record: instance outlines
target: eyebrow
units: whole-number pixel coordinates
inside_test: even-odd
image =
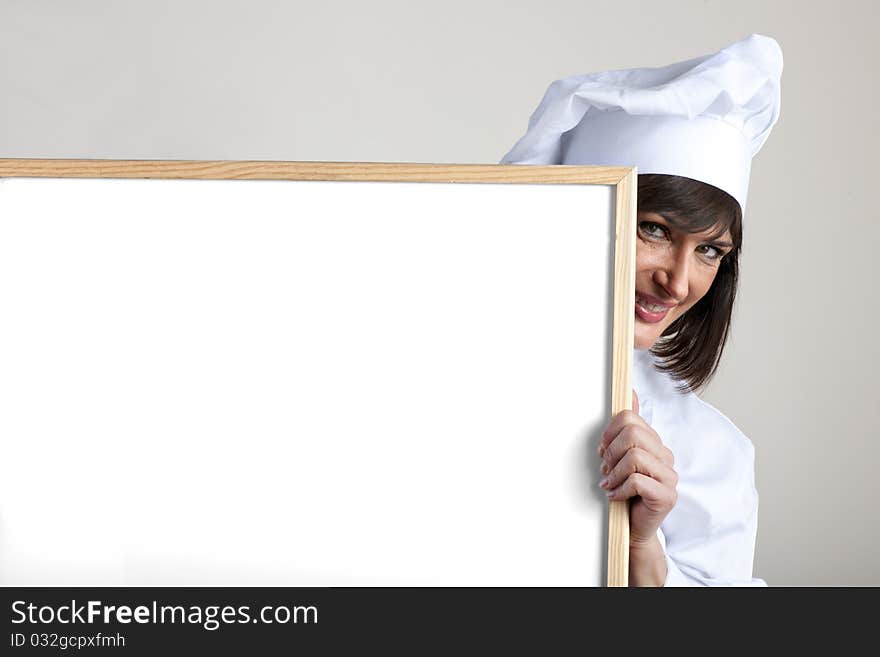
[[[734,246],[732,242],[722,241],[711,241],[707,243],[712,246],[725,247],[730,247],[732,248]]]
[[[733,242],[716,240],[711,240],[706,243],[712,246],[732,248],[734,246]],[[659,212],[654,211],[650,212],[659,216],[665,221],[669,224],[675,224],[666,214]]]

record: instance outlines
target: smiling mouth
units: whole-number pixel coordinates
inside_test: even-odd
[[[663,320],[669,311],[673,306],[655,303],[647,300],[643,295],[636,294],[635,303],[635,310],[636,316],[648,323],[656,323]]]

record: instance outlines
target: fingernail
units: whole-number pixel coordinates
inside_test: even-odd
[[[598,453],[601,458],[604,455],[605,449],[604,445],[600,445],[599,448]]]
[[[606,492],[606,496],[611,499],[614,495],[616,491],[615,490],[611,490]]]
[[[607,464],[603,462],[601,465],[600,469],[600,473],[604,475],[609,473],[608,472]]]
[[[607,476],[600,481],[599,486],[602,488],[606,488],[609,480]]]

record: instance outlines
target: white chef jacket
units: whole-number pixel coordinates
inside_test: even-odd
[[[724,415],[693,393],[679,393],[676,381],[653,367],[654,358],[648,350],[635,350],[633,384],[640,402],[639,414],[657,433],[664,444],[674,454],[674,468],[679,477],[677,503],[661,525],[658,535],[666,555],[667,571],[665,586],[766,586],[765,582],[752,576],[757,524],[758,497],[754,482],[754,449],[750,440]]]

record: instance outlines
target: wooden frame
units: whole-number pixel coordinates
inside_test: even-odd
[[[635,257],[636,248],[635,231],[637,172],[635,168],[618,167],[421,164],[254,161],[103,160],[94,159],[0,159],[0,177],[109,178],[149,179],[368,181],[610,185],[615,187],[615,209],[616,231],[614,277],[611,414],[632,408],[632,372],[634,329]],[[610,502],[608,519],[607,586],[619,587],[628,584],[629,530],[628,507],[627,502]]]

